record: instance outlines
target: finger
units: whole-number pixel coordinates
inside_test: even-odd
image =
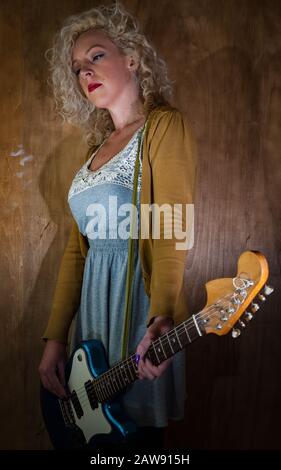
[[[149,348],[149,347],[151,343],[152,339],[151,335],[146,333],[146,334],[143,338],[139,344],[137,348],[136,353],[140,355],[141,358],[143,358],[145,354]]]
[[[40,380],[41,378],[41,382],[44,388],[49,391],[52,392],[52,387],[47,377],[46,377],[42,375],[41,374]]]
[[[155,379],[155,375],[147,365],[147,360],[143,361],[144,360],[140,361],[139,370],[139,377],[143,379],[148,379],[152,380]]]
[[[156,368],[158,370],[153,369],[154,372],[157,376],[161,376],[164,371],[169,367],[172,361],[172,358],[169,358],[163,362],[158,366]],[[154,369],[156,367],[152,365],[152,366]]]
[[[153,377],[154,378],[160,377],[163,373],[169,366],[172,360],[173,359],[168,359],[162,363],[158,366],[153,365],[149,359],[146,359],[142,365],[141,374],[144,375],[149,378]]]
[[[158,367],[152,364],[150,360],[146,359],[144,365],[143,369],[145,374],[150,377],[152,376],[154,378],[159,377],[157,376],[161,375],[161,374]]]
[[[60,397],[61,398],[67,398],[67,395],[56,374],[53,370],[52,372],[46,373],[43,375],[42,373],[41,380],[42,382],[44,387],[52,393]]]
[[[142,379],[146,379],[153,380],[155,379],[155,375],[150,372],[150,371],[145,368],[144,368],[139,371],[139,378]]]
[[[54,393],[60,397],[61,398],[67,398],[67,394],[64,388],[58,378],[56,374],[52,377],[52,384],[54,391]]]
[[[139,361],[138,368],[138,375],[140,379],[142,379],[146,378],[144,366],[144,362],[142,359]]]

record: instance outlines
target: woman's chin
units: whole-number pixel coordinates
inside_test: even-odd
[[[94,108],[103,109],[107,108],[107,106],[105,102],[101,100],[88,98],[91,103],[96,107]]]

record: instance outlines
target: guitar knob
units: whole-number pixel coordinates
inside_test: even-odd
[[[251,312],[246,311],[244,316],[246,321],[248,322],[252,320],[253,316]]]
[[[232,331],[232,337],[235,339],[240,336],[241,332],[242,331],[237,328],[233,328]]]
[[[266,297],[262,294],[258,294],[258,298],[261,302],[265,302],[266,301]]]
[[[246,325],[240,318],[239,321],[239,325],[243,328],[247,327],[246,326]]]
[[[274,293],[274,288],[272,286],[266,285],[265,284],[263,291],[265,295],[265,296],[269,296],[273,291]]]
[[[260,307],[257,303],[252,302],[251,305],[251,309],[252,313],[256,313],[258,311]]]

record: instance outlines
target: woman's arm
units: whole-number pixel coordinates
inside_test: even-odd
[[[148,322],[155,316],[161,315],[171,317],[176,325],[187,318],[186,302],[184,290],[184,274],[187,249],[178,249],[178,244],[182,243],[174,233],[175,226],[185,231],[194,220],[187,220],[186,206],[194,203],[194,192],[196,168],[196,147],[192,132],[181,112],[173,109],[164,113],[159,120],[150,144],[150,157],[152,172],[152,185],[153,203],[159,207],[168,204],[172,211],[172,216],[160,222],[160,238],[152,240],[152,263],[150,289],[150,309],[148,317]],[[173,238],[166,238],[170,230]],[[181,212],[177,209],[181,207]]]
[[[62,259],[51,312],[47,327],[43,336],[44,339],[52,339],[63,343],[67,343],[68,333],[72,320],[79,306],[85,261],[88,248],[88,243],[85,237],[80,232],[75,221],[73,224],[68,242]]]
[[[139,370],[140,378],[147,378],[151,379],[161,375],[170,363],[170,359],[162,363],[159,367],[153,366],[149,360],[143,360],[146,352],[150,345],[152,340],[160,336],[187,317],[187,310],[184,286],[184,274],[187,249],[178,249],[177,244],[184,241],[178,239],[174,232],[175,226],[185,231],[188,223],[194,223],[186,218],[186,205],[193,203],[196,168],[196,145],[190,128],[180,112],[174,109],[162,113],[153,130],[153,135],[149,144],[149,158],[151,167],[153,203],[160,207],[165,204],[170,205],[172,217],[161,220],[159,234],[159,239],[152,239],[150,294],[150,308],[147,322],[148,326],[145,336],[139,344],[136,352],[140,355]],[[173,238],[166,238],[170,230]],[[182,207],[181,213],[177,208]]]
[[[81,235],[75,222],[74,222],[61,264],[51,313],[48,324],[43,336],[46,341],[44,352],[39,367],[39,373],[43,386],[49,390],[62,398],[66,398],[64,368],[67,357],[67,346],[68,332],[73,318],[79,306],[85,259],[88,248],[87,239]]]

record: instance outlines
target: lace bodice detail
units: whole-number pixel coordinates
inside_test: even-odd
[[[68,194],[68,201],[74,196],[88,189],[101,184],[107,183],[120,185],[129,189],[133,190],[133,182],[135,162],[137,154],[139,139],[143,139],[142,128],[141,128],[136,131],[126,146],[99,169],[94,171],[88,169],[95,155],[101,146],[94,152],[88,160],[77,173],[74,178]],[[140,163],[138,179],[138,191],[140,191],[141,185],[142,163],[142,144],[139,157]]]

